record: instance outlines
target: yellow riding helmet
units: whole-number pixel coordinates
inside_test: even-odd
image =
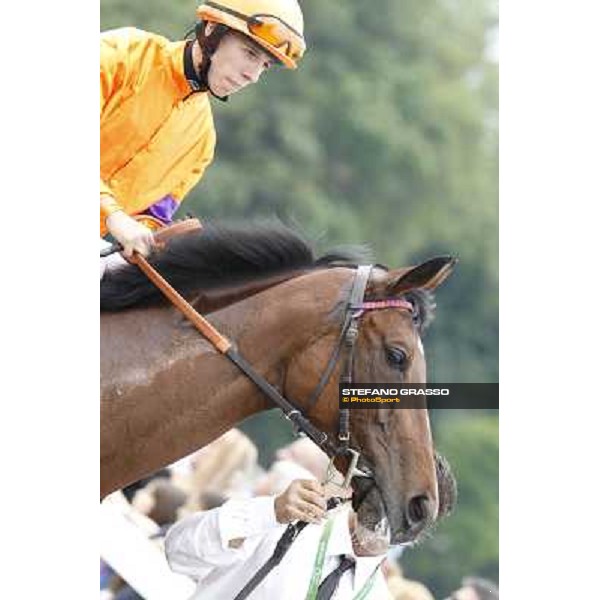
[[[304,26],[302,12],[296,0],[223,0],[211,1],[207,0],[197,8],[196,14],[200,20],[220,23],[249,37],[261,46],[290,69],[295,69],[306,48],[303,32]]]

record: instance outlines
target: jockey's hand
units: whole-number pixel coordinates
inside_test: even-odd
[[[123,247],[123,253],[126,258],[132,258],[134,251],[146,257],[150,254],[155,245],[152,231],[122,211],[117,211],[108,216],[106,220],[106,225],[109,232]]]
[[[326,499],[323,487],[320,483],[314,480],[303,480],[299,479],[292,482],[284,492],[275,498],[274,504],[276,518],[279,523],[288,523],[295,520],[299,520],[306,521],[310,523],[319,523],[326,512]]]

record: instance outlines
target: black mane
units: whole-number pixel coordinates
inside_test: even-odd
[[[367,252],[363,247],[351,246],[340,248],[316,260],[312,248],[299,234],[279,223],[270,223],[243,225],[219,225],[203,224],[202,230],[185,234],[172,239],[163,250],[152,255],[149,261],[164,278],[183,295],[214,288],[224,288],[249,281],[312,268],[325,268],[331,266],[348,266],[364,263],[367,258]],[[166,302],[163,295],[135,265],[128,265],[108,270],[101,281],[101,310],[114,311],[136,306],[146,306]]]

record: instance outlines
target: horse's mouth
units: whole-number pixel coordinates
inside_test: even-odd
[[[359,536],[363,538],[369,546],[380,547],[384,542],[388,545],[411,544],[415,542],[428,530],[432,523],[424,527],[412,527],[401,513],[397,512],[399,522],[395,523],[386,506],[381,492],[374,478],[354,477],[352,484],[353,491],[352,500],[352,508],[356,513],[359,526],[357,530]]]
[[[386,516],[372,528],[364,524],[361,520],[360,512],[356,515],[357,521],[351,532],[353,546],[358,555],[376,556],[385,554],[388,550],[391,544],[389,523]]]
[[[436,451],[435,456],[436,477],[438,486],[437,507],[429,507],[431,515],[424,515],[422,519],[412,519],[412,525],[399,507],[394,505],[386,506],[385,496],[381,490],[386,486],[381,486],[373,469],[363,459],[363,464],[359,465],[366,476],[353,476],[352,481],[352,507],[357,517],[357,535],[374,546],[380,547],[385,541],[388,545],[411,544],[417,542],[430,533],[440,519],[447,517],[452,511],[456,503],[457,495],[456,481],[448,461]],[[391,498],[397,498],[399,494],[393,494]]]

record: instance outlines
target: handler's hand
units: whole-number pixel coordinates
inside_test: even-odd
[[[310,523],[319,523],[321,519],[326,513],[326,500],[323,487],[319,482],[312,480],[301,480],[299,479],[292,482],[284,492],[275,498],[274,502],[276,518],[279,523],[288,523],[295,520],[299,520],[306,521]]]
[[[117,211],[108,216],[106,220],[106,225],[108,230],[113,236],[123,247],[123,253],[126,258],[131,258],[134,251],[139,253],[145,257],[149,255],[155,245],[152,231],[122,211]]]

